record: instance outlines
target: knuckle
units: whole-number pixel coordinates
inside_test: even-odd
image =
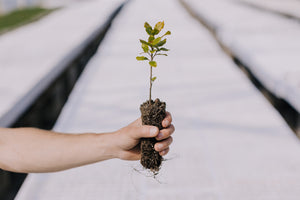
[[[173,142],[173,138],[171,137],[169,137],[168,140],[168,145],[169,145]]]
[[[172,124],[168,129],[168,130],[170,134],[170,135],[174,133],[175,129],[175,128]]]
[[[172,131],[171,127],[167,127],[169,128],[162,129],[161,132],[165,134],[163,135],[169,135],[173,132]]]

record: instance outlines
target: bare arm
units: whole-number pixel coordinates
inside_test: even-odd
[[[109,159],[116,158],[127,160],[136,160],[140,159],[139,140],[143,137],[157,137],[159,133],[157,127],[147,126],[142,126],[140,118],[129,125],[115,132],[98,134],[93,133],[77,134],[65,134],[31,128],[22,128],[14,129],[0,128],[0,168],[10,171],[30,173],[49,172],[58,171],[93,163]],[[169,121],[163,126],[168,128],[159,131],[164,137],[158,138],[159,142],[155,145],[155,149],[162,155],[166,154],[172,141],[171,135],[174,131],[174,127],[170,124],[172,120],[169,114],[164,121]]]
[[[111,142],[108,134],[99,135],[95,134],[81,134],[77,135],[56,133],[51,131],[46,131],[38,129],[28,128],[19,128],[17,129],[0,129],[0,164],[1,168],[9,171],[20,172],[42,172],[57,171],[95,162],[107,159],[113,158],[113,153],[107,145]]]

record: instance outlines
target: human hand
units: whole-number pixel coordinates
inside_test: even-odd
[[[172,120],[171,114],[168,111],[166,116],[162,123],[164,129],[160,130],[154,126],[142,125],[141,117],[127,126],[113,133],[115,137],[114,141],[116,142],[116,157],[125,160],[139,160],[141,157],[140,147],[139,143],[141,138],[150,138],[154,137],[159,141],[155,144],[154,149],[162,156],[166,155],[169,151],[169,147],[173,140],[171,136],[175,130],[175,127],[171,124]]]

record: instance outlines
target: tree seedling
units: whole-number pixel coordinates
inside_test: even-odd
[[[164,34],[161,36],[157,36],[161,31],[164,27],[164,21],[157,23],[153,29],[146,21],[144,25],[146,31],[148,35],[149,36],[147,41],[140,39],[140,40],[142,47],[143,52],[140,54],[147,54],[147,56],[138,56],[135,58],[139,61],[148,61],[150,68],[150,80],[149,97],[149,101],[151,101],[152,90],[152,86],[153,82],[157,79],[157,77],[153,77],[152,72],[153,67],[157,68],[157,63],[154,59],[157,55],[166,56],[168,55],[165,52],[169,51],[169,49],[163,47],[166,43],[167,41],[166,36],[171,35],[171,31],[168,31]]]
[[[166,36],[171,35],[171,32],[169,31],[160,36],[159,35],[164,27],[164,21],[156,23],[153,29],[146,21],[144,25],[146,31],[148,35],[148,39],[144,40],[140,39],[141,46],[143,51],[141,54],[143,54],[146,56],[138,56],[135,58],[139,61],[147,61],[150,67],[150,74],[149,81],[150,85],[149,90],[149,99],[140,106],[141,116],[143,125],[150,125],[158,127],[160,130],[163,129],[162,122],[166,115],[166,103],[161,101],[157,98],[154,102],[152,99],[152,86],[153,82],[158,78],[153,76],[152,69],[157,67],[157,63],[154,59],[158,56],[167,56],[166,52],[170,50],[164,47],[167,41]],[[158,155],[160,154],[154,150],[154,146],[156,142],[157,142],[155,138],[145,138],[141,140],[141,163],[143,167],[152,171],[156,175],[160,168],[162,161],[162,156]]]

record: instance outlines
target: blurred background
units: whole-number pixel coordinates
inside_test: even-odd
[[[49,8],[62,6],[65,5],[76,2],[77,1],[82,1],[80,0],[60,0],[62,1],[54,0],[1,0],[0,3],[0,14],[4,14],[10,12],[14,10],[27,8],[30,7],[45,7]]]
[[[142,178],[133,178],[143,189],[115,178],[116,194],[123,188],[130,188],[123,199],[168,199],[172,197],[191,199],[219,199],[218,195],[228,199],[244,199],[244,194],[251,199],[298,199],[300,175],[300,145],[298,140],[300,129],[300,0],[152,0],[17,0],[0,0],[0,127],[34,127],[65,132],[111,131],[129,123],[128,119],[140,115],[134,108],[146,98],[148,86],[144,84],[148,70],[134,60],[140,49],[138,38],[143,38],[143,23],[148,20],[152,23],[163,19],[172,33],[169,44],[171,49],[170,56],[161,60],[162,66],[157,68],[158,80],[154,95],[167,99],[175,119],[178,134],[184,133],[186,137],[180,136],[174,146],[175,152],[182,155],[164,166],[167,179],[173,180],[164,196],[154,196],[163,191],[157,185]],[[59,174],[39,175],[30,175],[23,184],[27,175],[0,170],[0,200],[15,199],[18,192],[17,199],[54,199],[61,194],[60,199],[75,199],[81,189],[94,195],[86,198],[92,199],[106,192],[92,185],[112,186],[101,180],[99,169],[104,171],[112,169],[97,166]],[[116,177],[129,176],[127,172],[112,161],[113,169],[119,173]],[[61,181],[60,189],[67,188],[64,197],[59,189],[54,189],[56,181]],[[98,176],[98,182],[89,182],[94,176]],[[80,184],[80,176],[88,177]],[[146,187],[153,192],[152,196],[146,192]],[[196,152],[194,156],[189,156],[189,152]],[[188,197],[183,191],[190,192]]]

